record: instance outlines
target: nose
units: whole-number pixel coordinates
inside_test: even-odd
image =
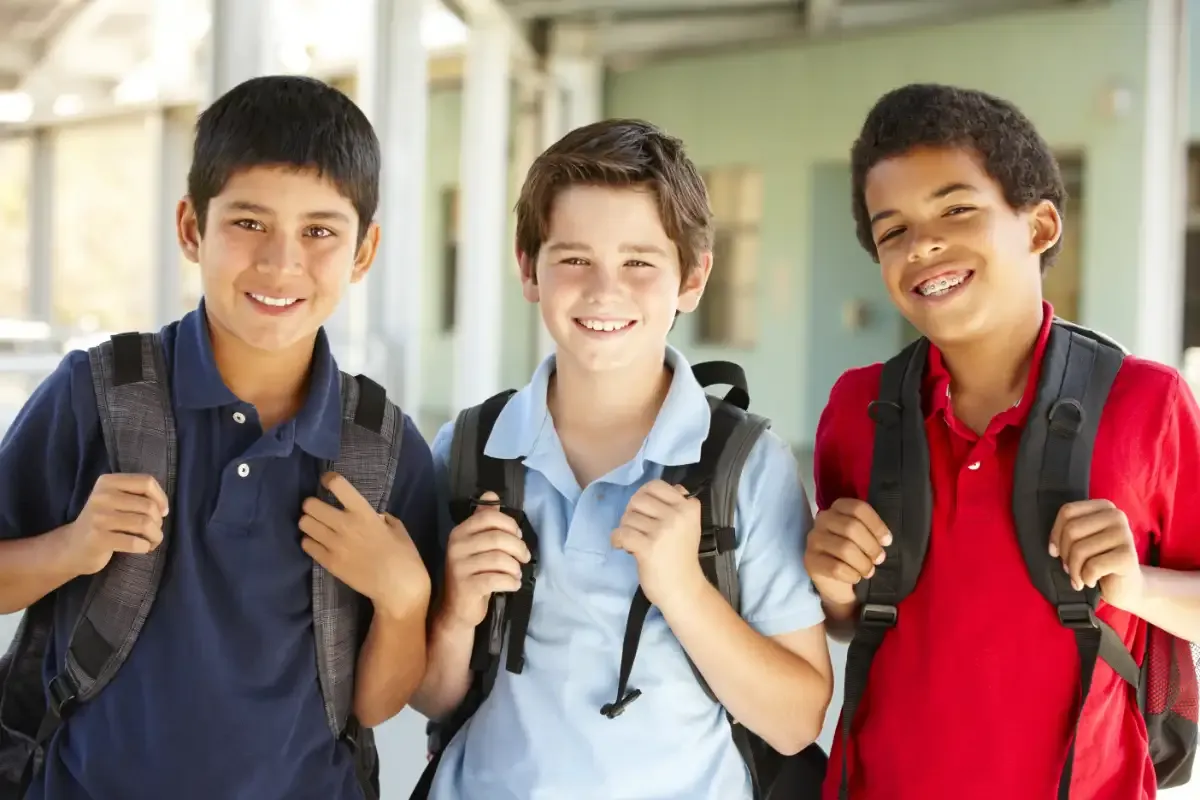
[[[922,229],[914,227],[912,231],[910,248],[908,258],[911,263],[926,260],[939,254],[945,250],[945,243],[943,239],[927,228]]]
[[[286,273],[303,271],[303,248],[296,238],[281,231],[273,231],[262,238],[260,247],[255,255],[255,269],[264,273],[275,272]]]
[[[620,283],[619,270],[603,265],[597,264],[590,268],[586,288],[586,299],[593,304],[599,304],[619,293]]]

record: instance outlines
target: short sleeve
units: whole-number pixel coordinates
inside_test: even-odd
[[[66,356],[52,373],[36,388],[9,427],[0,445],[0,538],[9,539],[36,536],[67,524],[77,516],[89,496],[97,478],[107,470],[107,462],[91,380],[90,366],[86,352],[74,351]]]
[[[413,421],[408,415],[404,415],[400,462],[397,469],[389,505],[390,513],[403,523],[419,552],[427,570],[431,572],[439,560],[438,527],[437,518],[438,506],[430,448]]]
[[[437,515],[437,536],[439,559],[436,572],[431,568],[430,573],[434,578],[435,587],[439,586],[444,569],[445,552],[449,534],[453,527],[450,511],[449,460],[454,428],[454,422],[445,424],[435,436],[432,445],[433,477],[436,489]]]
[[[738,569],[742,617],[756,630],[764,636],[776,636],[811,627],[822,622],[824,618],[818,597],[813,593],[810,580],[803,565],[804,541],[812,524],[812,515],[800,478],[795,458],[787,444],[774,434],[768,431],[757,442],[747,460],[740,480],[736,516],[738,539]]]
[[[1161,567],[1185,571],[1200,571],[1200,504],[1197,500],[1197,478],[1200,474],[1200,410],[1192,390],[1181,376],[1176,375],[1167,400],[1166,420],[1160,441],[1154,509],[1159,522]]]

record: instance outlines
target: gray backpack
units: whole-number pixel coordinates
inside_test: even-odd
[[[460,413],[456,420],[449,459],[450,513],[455,525],[466,519],[488,490],[500,497],[499,507],[518,523],[533,558],[522,567],[522,588],[515,593],[492,595],[485,620],[477,627],[470,663],[472,680],[463,704],[446,719],[430,722],[428,728],[430,761],[409,800],[426,800],[444,748],[484,702],[499,670],[505,635],[509,640],[504,669],[520,675],[524,662],[524,643],[530,618],[538,564],[538,536],[523,510],[525,467],[522,461],[488,457],[483,451],[499,415],[514,392],[506,391]],[[747,412],[750,400],[743,368],[730,362],[707,362],[692,366],[694,377],[704,387],[727,385],[731,387],[723,398],[708,395],[711,417],[709,432],[697,463],[665,470],[663,480],[686,487],[700,501],[702,530],[698,555],[705,576],[735,610],[740,610],[740,592],[735,554],[737,498],[743,467],[755,444],[771,424],[764,418]],[[806,800],[818,798],[828,758],[816,743],[790,758],[782,755],[730,716],[730,733],[749,771],[756,800]],[[620,660],[618,685],[614,700],[597,711],[615,720],[642,692],[628,685],[650,603],[639,586],[631,601]],[[717,699],[694,664],[693,673],[711,700]]]
[[[94,698],[110,682],[132,648],[154,602],[172,532],[171,517],[164,519],[164,544],[149,554],[115,554],[107,567],[93,577],[59,672],[50,683],[48,702],[42,674],[46,645],[52,635],[54,594],[42,598],[24,613],[14,640],[0,663],[0,800],[20,800],[43,761],[45,747],[53,734],[78,706]],[[156,478],[170,499],[176,487],[178,451],[170,389],[160,334],[125,333],[89,350],[95,392],[105,445],[113,473],[146,473]],[[356,659],[369,623],[370,604],[314,561],[312,576],[313,616],[319,676],[330,732],[351,744],[362,789],[370,800],[379,797],[378,760],[371,731],[358,725],[351,712]],[[342,415],[341,452],[336,462],[327,466],[344,476],[381,514],[387,507],[400,453],[403,425],[399,409],[387,399],[384,388],[364,377],[341,374]],[[326,502],[337,502],[323,490]]]

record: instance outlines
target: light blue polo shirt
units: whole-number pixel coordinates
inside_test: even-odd
[[[542,363],[531,380],[504,408],[485,447],[488,456],[526,459],[525,511],[539,535],[540,561],[522,673],[514,676],[501,665],[493,690],[481,708],[447,746],[432,787],[432,800],[735,800],[752,797],[748,772],[733,743],[724,710],[706,696],[660,612],[653,607],[646,621],[630,683],[643,694],[614,720],[601,715],[600,708],[615,697],[626,618],[638,581],[635,558],[611,547],[610,538],[635,490],[661,475],[664,467],[697,462],[711,417],[705,394],[680,352],[668,347],[667,360],[675,374],[662,409],[637,456],[584,489],[576,484],[545,402],[554,356]],[[744,618],[760,633],[772,637],[821,623],[822,611],[802,564],[803,542],[812,521],[790,447],[770,432],[757,443],[746,464],[739,489],[736,515],[738,567]],[[439,430],[432,447],[439,486],[445,497],[452,422]]]

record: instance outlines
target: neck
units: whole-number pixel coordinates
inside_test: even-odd
[[[661,355],[628,366],[618,371],[597,372],[588,370],[569,359],[558,358],[548,393],[547,402],[558,430],[593,431],[618,430],[629,432],[639,430],[648,431],[654,421],[670,387],[671,375]]]
[[[215,363],[224,383],[237,398],[257,408],[264,430],[294,415],[303,404],[312,360],[313,341],[305,339],[281,351],[265,351],[247,345],[210,322],[209,329]]]
[[[1033,353],[1043,322],[1043,310],[1040,304],[1035,309],[1022,315],[1016,323],[1008,328],[1005,335],[988,334],[973,341],[939,347],[951,378],[951,393],[955,396],[986,397],[1015,402],[1023,395],[1028,378]]]

